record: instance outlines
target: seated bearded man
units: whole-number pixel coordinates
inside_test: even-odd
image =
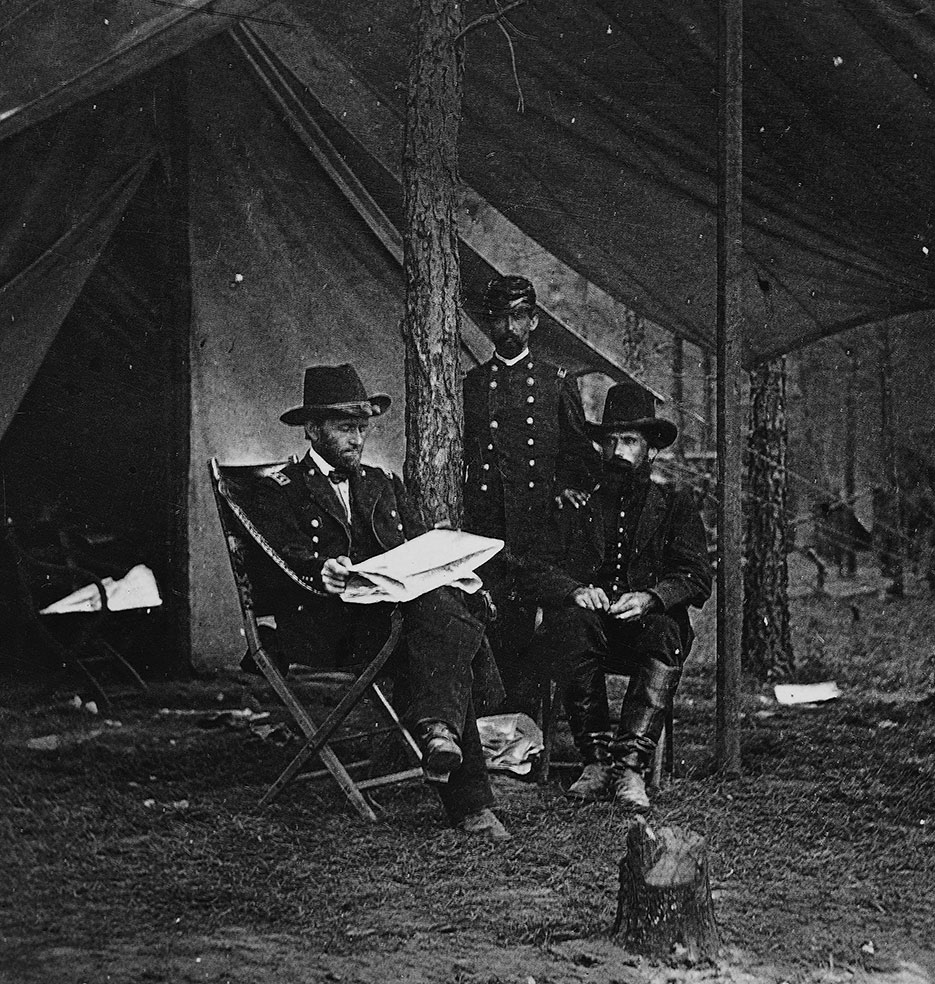
[[[689,491],[659,485],[650,479],[650,450],[670,445],[678,434],[674,423],[655,417],[654,398],[632,380],[610,388],[606,398],[602,423],[588,426],[602,448],[603,476],[584,507],[561,510],[539,556],[547,562],[535,575],[538,595],[544,606],[544,624],[529,653],[536,665],[548,667],[560,686],[574,740],[585,764],[581,775],[568,791],[569,797],[582,801],[609,799],[641,812],[649,807],[643,775],[662,732],[666,707],[672,700],[694,637],[688,613],[689,606],[701,607],[710,595],[712,579],[704,528]],[[616,730],[612,728],[604,672],[624,673],[630,677]]]
[[[361,462],[371,419],[386,412],[391,398],[381,394],[368,396],[354,367],[346,365],[311,367],[305,371],[303,404],[281,415],[285,424],[303,427],[310,446],[306,456],[263,480],[248,511],[257,532],[297,577],[279,592],[275,614],[279,644],[292,661],[336,665],[372,658],[388,636],[392,604],[349,605],[341,600],[352,564],[380,554],[426,531],[398,476]],[[439,588],[401,605],[404,626],[395,659],[398,681],[409,697],[406,718],[423,753],[423,771],[438,791],[453,826],[494,840],[510,837],[491,809],[493,799],[478,734],[472,695],[473,663],[490,656],[484,641],[484,625],[465,605],[463,593],[453,588]]]

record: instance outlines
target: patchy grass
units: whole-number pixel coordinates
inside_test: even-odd
[[[610,805],[572,807],[556,788],[499,778],[500,812],[515,837],[504,845],[469,842],[446,828],[433,793],[417,783],[377,793],[382,819],[374,826],[357,821],[332,786],[299,781],[264,813],[255,804],[292,752],[241,730],[205,730],[193,716],[159,714],[160,708],[254,707],[280,713],[268,688],[238,674],[205,683],[159,685],[147,695],[121,695],[119,728],[68,708],[35,689],[9,687],[0,718],[3,748],[0,839],[7,890],[0,897],[0,919],[9,947],[18,954],[35,947],[144,947],[156,941],[232,931],[299,937],[310,952],[393,952],[423,933],[439,948],[469,937],[496,947],[552,948],[567,940],[596,939],[606,933],[614,914],[619,863],[628,817]],[[926,596],[897,601],[864,595],[857,599],[801,597],[794,602],[795,633],[805,679],[837,679],[845,697],[821,707],[778,707],[756,689],[748,696],[743,724],[743,775],[729,779],[708,774],[714,722],[711,650],[701,639],[677,706],[678,774],[655,798],[654,822],[685,825],[708,836],[717,915],[724,944],[782,964],[860,965],[902,955],[931,961],[935,921],[935,711],[926,696],[935,617]],[[31,751],[26,740],[51,733],[66,739],[56,751]],[[872,940],[874,957],[860,947]]]

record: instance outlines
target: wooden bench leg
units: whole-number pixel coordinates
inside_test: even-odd
[[[540,755],[540,760],[537,781],[540,785],[549,782],[551,763],[551,757],[554,744],[556,722],[556,683],[549,677],[543,684],[541,703],[541,728],[543,736],[543,750]]]

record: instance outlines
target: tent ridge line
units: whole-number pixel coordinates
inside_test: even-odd
[[[158,46],[155,41],[196,16],[214,14],[211,10],[202,9],[210,6],[215,0],[195,0],[198,8],[169,5],[170,11],[153,20],[157,26],[142,33],[136,29],[129,32],[121,43],[113,49],[101,60],[54,85],[50,90],[22,104],[0,114],[0,140],[4,140],[20,130],[36,123],[58,111],[64,107],[54,107],[53,96],[106,75],[105,69],[126,64],[127,57],[136,49],[145,44],[152,49]],[[107,84],[93,85],[80,98],[88,98],[126,80],[127,76],[118,71],[117,77]],[[238,0],[245,8],[263,6],[255,0]],[[53,107],[46,113],[41,108],[51,103]],[[226,12],[230,17],[240,15]]]
[[[242,24],[231,31],[233,38],[256,76],[286,115],[287,120],[295,133],[398,265],[402,266],[403,256],[402,236],[334,147],[317,122],[304,108],[261,41],[247,25]],[[465,313],[462,322],[462,343],[476,364],[485,360],[485,352],[490,348],[489,340]]]
[[[585,285],[610,306],[621,308],[633,314],[637,313],[614,299],[605,291],[546,250],[520,229],[463,180],[460,184],[461,207],[477,212],[481,209],[499,224],[505,235],[519,243],[524,251],[546,257],[550,265]],[[240,24],[234,33],[248,35],[269,46],[305,86],[309,96],[314,99],[322,109],[343,126],[396,182],[400,181],[399,170],[393,162],[393,144],[385,140],[372,147],[356,129],[352,130],[330,107],[330,102],[314,79],[297,75],[273,36],[277,32],[261,27],[256,27]],[[394,107],[372,90],[366,82],[356,77],[345,60],[331,49],[318,33],[309,28],[307,35],[315,38],[314,54],[317,62],[330,72],[337,72],[342,78],[355,78],[354,90],[366,90],[377,101],[382,121],[391,116],[398,127],[400,117]],[[606,362],[649,388],[658,399],[668,403],[667,398],[646,380],[645,375],[626,366],[609,351],[605,351],[588,333],[570,325],[567,319],[547,300],[540,299],[539,304],[557,324]],[[459,234],[463,242],[495,270],[501,268],[485,247],[479,236],[467,234],[462,224]],[[647,326],[668,336],[674,334],[646,318]],[[698,345],[700,340],[694,337],[685,339],[690,343]],[[329,91],[337,91],[332,85]]]

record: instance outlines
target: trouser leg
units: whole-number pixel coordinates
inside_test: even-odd
[[[477,727],[473,705],[470,701],[463,725],[460,745],[463,757],[461,766],[452,772],[447,783],[434,783],[451,825],[456,825],[468,815],[492,806],[494,798],[490,785],[481,742]]]
[[[411,698],[407,719],[415,726],[424,721],[442,721],[458,736],[462,735],[469,707],[473,716],[471,701],[473,678],[472,663],[481,646],[484,629],[482,622],[470,614],[452,589],[443,588],[430,592],[404,605],[403,643],[405,667]]]
[[[678,625],[665,615],[650,615],[631,627],[621,629],[610,643],[627,650],[627,656],[633,667],[621,710],[620,721],[611,745],[614,761],[639,772],[646,767],[658,742],[664,725],[666,709],[673,698],[681,675],[684,653]]]
[[[451,823],[456,825],[466,816],[493,805],[494,801],[477,726],[472,691],[474,661],[490,657],[483,645],[484,625],[467,610],[457,591],[444,588],[429,593],[405,605],[404,622],[405,666],[410,700],[406,718],[417,731],[421,722],[442,721],[457,735],[462,757],[461,765],[452,770],[446,783],[434,784]]]
[[[533,645],[535,657],[551,670],[560,690],[575,744],[586,763],[609,761],[611,726],[602,658],[607,644],[600,614],[576,606],[546,612],[542,633]]]
[[[542,676],[529,658],[528,650],[533,638],[536,621],[536,610],[512,595],[492,594],[498,612],[496,620],[488,628],[505,694],[503,709],[508,712],[522,712],[535,719],[541,702],[543,683]]]

